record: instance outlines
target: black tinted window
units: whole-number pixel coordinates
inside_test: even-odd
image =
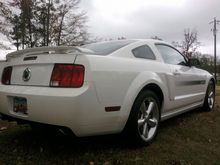
[[[115,41],[103,42],[91,44],[85,45],[82,47],[84,48],[92,50],[95,54],[104,55],[110,54],[111,53],[129,44],[136,41],[132,40],[122,40],[120,41]]]
[[[186,65],[186,61],[184,57],[175,49],[169,46],[165,45],[158,45],[160,44],[156,45],[156,46],[160,53],[165,63],[177,65]]]
[[[145,45],[138,47],[132,50],[133,53],[135,57],[140,58],[150,59],[154,60],[156,59],[154,54],[149,46]]]

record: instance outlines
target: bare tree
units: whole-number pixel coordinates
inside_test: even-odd
[[[12,13],[11,12],[7,5],[5,1],[1,1],[3,2],[0,2],[0,32],[4,34],[8,33],[7,29],[6,31],[9,21],[8,23],[8,18],[10,18]]]
[[[86,13],[80,10],[79,9],[78,5],[79,7],[80,0],[67,0],[63,1],[57,0],[47,0],[47,14],[46,12],[47,18],[47,25],[42,27],[44,30],[46,26],[47,28],[47,35],[46,33],[47,39],[47,45],[81,45],[85,43],[88,39],[88,34],[86,24],[87,20]],[[45,20],[44,17],[40,16],[43,18],[41,22],[44,24]],[[40,4],[43,8],[44,3],[40,2]]]
[[[118,40],[126,40],[126,37],[125,37],[121,36],[123,37],[118,37]]]
[[[87,27],[85,23],[87,22],[86,12],[76,13],[74,13],[70,11],[65,17],[63,22],[62,23],[62,28],[60,28],[61,32],[59,33],[61,33],[58,38],[59,40],[59,44],[62,45],[69,45],[73,46],[86,44],[85,43],[87,40],[88,42],[89,35],[87,31]]]
[[[159,40],[161,41],[164,40],[159,37],[157,36],[152,36],[151,39]]]
[[[182,53],[188,57],[191,57],[197,50],[200,46],[200,42],[198,42],[197,35],[198,37],[198,33],[196,29],[191,30],[188,28],[186,29],[184,29],[184,40],[180,42],[173,42],[173,44],[177,47],[181,49]]]
[[[66,22],[63,21],[65,21],[64,19],[67,14],[73,10],[77,9],[77,7],[80,1],[79,0],[76,0],[72,1],[65,1],[65,4],[61,4],[58,8],[59,12],[58,14],[60,18],[59,20],[61,21],[58,23],[58,32],[57,43],[58,47],[60,45],[62,32]],[[74,15],[72,15],[70,14],[69,18],[73,17],[75,16],[75,12]]]
[[[9,24],[8,18],[10,18],[12,13],[11,12],[7,5],[8,4],[4,1],[1,1],[0,4],[0,33],[1,33],[6,36],[10,35],[9,34],[9,30],[8,29],[10,25]],[[0,42],[0,48],[5,49],[10,49],[9,47],[4,44],[4,42]]]
[[[86,13],[80,10],[79,7],[80,0],[67,0],[63,1],[57,0],[11,0],[6,3],[7,1],[0,1],[0,33],[2,33],[9,38],[12,43],[17,47],[17,49],[21,48],[45,46],[66,45],[81,45],[87,42],[89,37],[86,24],[87,20]],[[6,19],[10,25],[6,27]],[[6,29],[8,34],[4,34]]]

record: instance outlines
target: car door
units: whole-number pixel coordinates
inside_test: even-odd
[[[195,103],[200,102],[203,100],[205,94],[205,90],[206,78],[202,71],[201,71],[195,67],[192,67],[188,65],[187,60],[179,51],[172,47],[168,45],[162,44],[156,44],[156,46],[162,57],[165,63],[170,67],[172,72],[168,75],[168,82],[169,94],[170,100],[175,102],[176,107],[180,107],[186,105]]]

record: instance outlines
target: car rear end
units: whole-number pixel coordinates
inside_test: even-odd
[[[78,55],[87,54],[89,53],[84,50],[73,47],[57,47],[51,48],[48,47],[44,48],[37,48],[20,51],[7,55],[7,61],[1,63],[1,71],[2,71],[0,87],[0,111],[1,115],[10,117],[21,120],[61,126],[70,128],[76,135],[81,135],[86,134],[86,130],[83,131],[82,127],[88,124],[89,118],[83,114],[90,108],[98,108],[99,106],[96,96],[94,86],[91,82],[87,81],[86,74],[88,75],[87,64],[75,64],[75,61]]]

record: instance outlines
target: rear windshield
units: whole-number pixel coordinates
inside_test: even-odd
[[[131,43],[135,42],[135,40],[122,40],[118,41],[115,41],[103,42],[91,44],[85,45],[81,47],[94,51],[93,52],[95,53],[93,54],[103,55],[107,55],[127,45]]]

